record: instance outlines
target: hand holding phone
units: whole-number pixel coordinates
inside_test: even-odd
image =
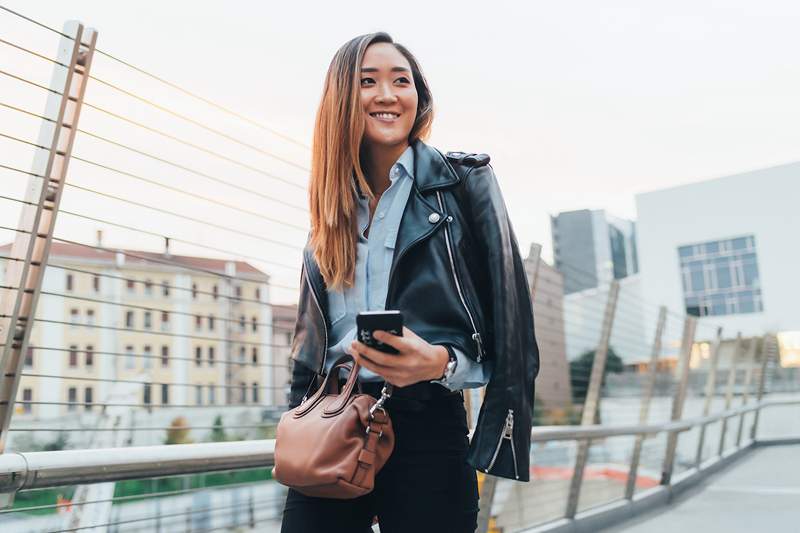
[[[402,336],[403,328],[403,316],[401,312],[396,310],[385,310],[383,311],[372,311],[359,313],[356,318],[357,334],[357,339],[364,344],[371,347],[386,353],[395,354],[399,353],[396,349],[379,341],[373,337],[374,330],[382,330],[397,336]]]

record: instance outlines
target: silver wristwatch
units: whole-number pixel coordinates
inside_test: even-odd
[[[457,368],[458,360],[454,352],[451,347],[445,346],[448,352],[449,360],[445,368],[443,376],[437,380],[431,381],[434,383],[438,383],[443,385],[447,385],[454,374]]]

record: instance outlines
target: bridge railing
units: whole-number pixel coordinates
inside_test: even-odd
[[[14,242],[0,250],[0,344],[2,350],[0,395],[0,521],[31,531],[76,530],[101,523],[114,530],[204,530],[235,527],[263,530],[278,523],[285,489],[269,480],[275,422],[285,406],[301,251],[308,231],[307,190],[309,147],[246,114],[238,113],[106,50],[98,33],[71,22],[62,31],[0,6],[5,27],[0,44],[14,60],[0,68],[0,173],[3,183],[0,235]],[[695,317],[643,300],[636,276],[601,280],[591,265],[559,264],[556,270],[541,259],[541,246],[532,245],[525,262],[534,308],[541,363],[535,399],[531,483],[520,484],[479,474],[481,500],[480,531],[513,531],[577,520],[609,504],[644,501],[746,448],[758,435],[780,436],[800,383],[795,369],[782,368],[774,334],[746,337],[720,328],[713,316]],[[470,423],[476,419],[483,391],[473,388],[464,395]],[[576,284],[590,288],[566,294],[565,287]]]

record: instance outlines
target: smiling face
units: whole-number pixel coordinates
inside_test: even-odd
[[[365,126],[363,142],[373,147],[390,147],[407,146],[409,135],[414,125],[417,112],[418,96],[409,62],[392,43],[374,43],[366,49],[360,71],[360,99],[365,115]]]

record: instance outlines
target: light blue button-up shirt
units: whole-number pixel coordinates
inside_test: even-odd
[[[389,278],[398,231],[406,204],[413,188],[414,154],[410,145],[390,170],[390,185],[378,201],[370,227],[369,198],[360,194],[357,200],[357,214],[358,236],[354,286],[341,290],[328,289],[327,294],[331,326],[325,372],[329,371],[334,362],[343,355],[356,336],[356,315],[362,311],[385,310]],[[454,349],[458,361],[455,373],[446,385],[453,390],[478,387],[487,384],[491,371],[491,362],[476,363],[458,350]],[[383,381],[381,377],[363,367],[358,376],[363,381]],[[369,237],[364,236],[369,226]]]

